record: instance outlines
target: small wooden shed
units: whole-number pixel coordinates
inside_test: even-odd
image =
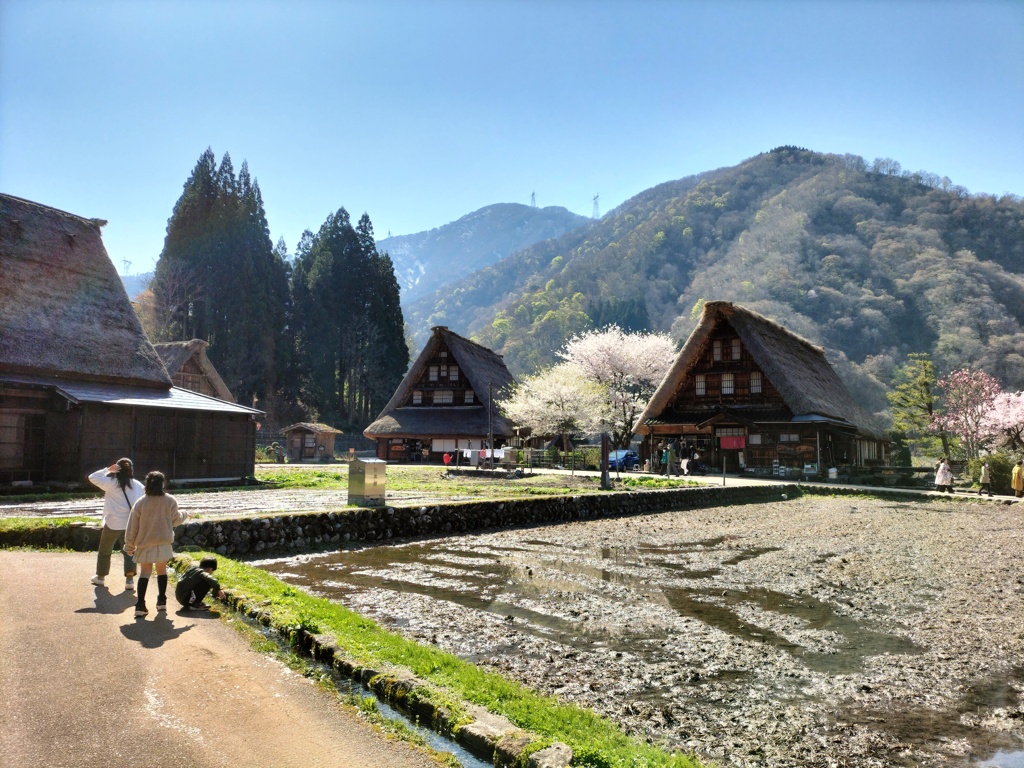
[[[333,457],[335,436],[344,433],[328,425],[320,423],[296,423],[281,430],[281,434],[285,436],[286,446],[286,454],[290,462],[315,461]]]

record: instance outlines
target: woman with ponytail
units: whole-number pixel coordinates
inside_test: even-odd
[[[143,484],[133,478],[133,462],[127,458],[122,458],[110,466],[90,474],[88,478],[91,483],[104,491],[104,503],[96,572],[91,581],[96,586],[104,586],[104,580],[109,572],[112,553],[115,547],[122,551],[126,591],[134,590],[135,561],[123,548],[125,531],[132,506],[144,494]]]

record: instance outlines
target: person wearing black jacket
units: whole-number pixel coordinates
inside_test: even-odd
[[[185,610],[207,610],[208,606],[202,601],[209,592],[223,600],[224,595],[217,580],[212,575],[218,566],[216,558],[206,557],[201,560],[199,566],[193,565],[186,569],[178,581],[175,590],[175,597]]]

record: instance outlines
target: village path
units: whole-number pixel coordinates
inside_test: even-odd
[[[0,660],[0,765],[33,768],[97,768],[115,765],[164,763],[187,768],[208,768],[239,765],[308,768],[428,768],[438,764],[406,743],[387,739],[300,675],[249,648],[245,638],[220,621],[216,613],[176,613],[176,603],[166,615],[154,612],[155,578],[147,618],[133,618],[134,593],[120,591],[123,583],[112,573],[112,591],[89,584],[95,561],[94,553],[0,551]]]

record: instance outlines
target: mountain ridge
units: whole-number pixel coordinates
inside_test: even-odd
[[[500,260],[513,252],[587,224],[592,221],[559,206],[539,208],[515,203],[499,203],[483,207],[447,224],[422,232],[386,238],[377,242],[377,249],[390,255],[400,282],[404,304],[426,295],[453,281]]]
[[[779,147],[738,164],[663,183],[640,192],[591,225],[532,245],[406,306],[407,321],[413,328],[444,324],[501,353],[517,375],[551,363],[564,340],[575,333],[613,321],[672,333],[680,341],[689,334],[701,299],[734,301],[772,318],[826,349],[827,355],[861,404],[876,413],[887,407],[884,395],[893,370],[909,352],[930,352],[942,372],[968,365],[989,371],[1010,388],[1024,388],[1024,205],[1017,195],[974,195],[931,172],[905,173],[894,160],[880,159],[870,163],[855,155],[824,154],[793,147]]]

